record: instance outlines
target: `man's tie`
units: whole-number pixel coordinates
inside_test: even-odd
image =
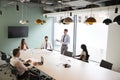
[[[63,37],[63,43],[65,39],[65,34]]]

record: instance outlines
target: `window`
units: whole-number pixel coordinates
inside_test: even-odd
[[[86,44],[88,51],[88,52],[90,55],[90,59],[94,61],[99,62],[101,61],[101,59],[105,58],[106,54],[107,40],[108,27],[105,25],[101,23],[97,23],[93,25],[87,25],[82,23],[78,23],[77,26],[77,33],[76,48],[76,55],[79,54],[80,54],[81,50],[80,46],[82,45],[80,44]]]
[[[92,60],[98,62],[99,62],[106,57],[106,51],[107,43],[107,39],[108,27],[105,25],[101,23],[97,23],[93,25],[87,25],[83,23],[77,23],[77,32],[76,37],[77,35],[76,46],[76,55],[80,54],[81,50],[80,46],[82,45],[80,44],[85,44],[87,45],[88,51],[90,55],[90,60]],[[57,39],[59,39],[60,41],[62,34],[63,36],[63,32],[65,28],[68,29],[68,33],[70,36],[70,42],[69,49],[67,50],[72,51],[73,51],[73,23],[68,24],[70,25],[65,25],[61,23],[61,24],[56,22],[54,25],[54,49],[60,51],[61,47],[61,44],[60,43],[55,41]]]

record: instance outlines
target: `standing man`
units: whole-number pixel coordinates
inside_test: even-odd
[[[68,33],[68,29],[64,29],[64,35],[62,35],[61,40],[57,40],[59,39],[55,40],[62,43],[61,50],[61,54],[65,54],[63,53],[68,50],[68,45],[70,42],[70,36],[66,33]]]
[[[44,38],[45,40],[42,44],[40,48],[43,49],[51,49],[52,51],[52,45],[48,40],[48,36],[45,36]]]

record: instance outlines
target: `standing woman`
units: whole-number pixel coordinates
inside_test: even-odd
[[[19,46],[20,50],[29,49],[27,43],[26,45],[25,39],[22,39],[21,41],[20,48]]]

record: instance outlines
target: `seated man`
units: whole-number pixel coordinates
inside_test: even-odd
[[[40,48],[42,49],[46,49],[50,50],[51,49],[52,51],[52,45],[48,40],[48,36],[45,36],[44,39],[45,39]]]
[[[21,79],[28,77],[29,75],[30,74],[34,74],[32,75],[36,76],[36,80],[39,80],[39,74],[32,73],[29,69],[33,67],[31,66],[26,67],[23,62],[19,59],[20,53],[19,49],[17,48],[13,50],[13,56],[10,61],[10,64],[16,68],[18,72],[19,76],[19,78],[23,78]],[[27,61],[27,62],[31,62],[29,61],[31,60]]]

